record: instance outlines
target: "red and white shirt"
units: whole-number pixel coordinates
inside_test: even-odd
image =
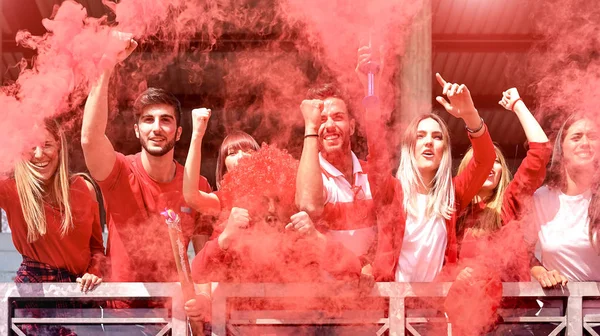
[[[324,189],[326,194],[324,211],[322,217],[328,226],[327,237],[342,244],[349,250],[359,257],[366,256],[375,250],[377,232],[375,211],[368,179],[367,172],[362,169],[366,162],[361,163],[353,152],[352,154],[353,172],[353,184],[351,185],[341,172],[329,162],[319,153],[319,157],[322,174]]]

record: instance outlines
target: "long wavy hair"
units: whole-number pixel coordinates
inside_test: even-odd
[[[500,179],[496,187],[493,189],[492,194],[486,201],[486,206],[482,213],[476,220],[473,226],[468,229],[474,236],[479,236],[499,230],[502,226],[502,210],[504,195],[509,184],[513,177],[507,164],[504,156],[498,147],[494,145],[496,155],[496,159],[501,165],[502,169]],[[465,214],[459,218],[457,226],[457,231],[461,236],[464,232],[466,222],[470,219],[469,216],[472,212],[472,208],[478,199],[477,195],[467,208]],[[473,149],[469,148],[462,160],[458,168],[458,175],[464,170],[473,157]]]
[[[23,159],[16,164],[14,171],[14,177],[23,215],[27,226],[27,239],[30,244],[46,234],[47,230],[47,224],[44,209],[44,203],[48,201],[43,198],[45,194],[50,195],[51,202],[59,208],[62,215],[60,234],[64,236],[73,226],[71,206],[69,195],[70,180],[67,142],[63,131],[58,123],[54,120],[46,120],[45,127],[59,144],[59,161],[57,169],[53,174],[53,182],[49,185],[45,185],[38,173],[35,170],[29,160]]]
[[[429,196],[426,211],[426,216],[437,216],[449,219],[454,211],[455,195],[454,187],[452,179],[452,160],[450,144],[450,135],[446,124],[438,115],[430,113],[421,115],[413,119],[404,132],[401,144],[401,150],[399,166],[396,176],[400,181],[404,195],[403,205],[406,212],[411,215],[418,216],[417,201],[417,192],[420,187],[425,187],[428,191]],[[422,175],[417,167],[415,150],[418,126],[421,121],[430,118],[434,120],[440,125],[444,145],[442,158],[433,180],[431,186],[425,186]]]

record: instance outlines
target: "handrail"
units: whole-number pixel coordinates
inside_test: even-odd
[[[37,323],[53,320],[57,323],[62,321],[62,323],[69,322],[77,324],[83,323],[90,324],[104,324],[153,323],[166,323],[174,335],[186,335],[187,331],[186,315],[182,308],[181,289],[179,283],[103,283],[92,291],[85,293],[81,292],[77,283],[0,283],[0,335],[8,335],[13,326],[13,322],[18,323],[32,323],[37,320]],[[155,318],[79,318],[75,319],[63,318],[12,318],[10,305],[12,300],[19,299],[76,299],[95,300],[118,299],[132,299],[171,298],[171,315],[169,319]]]
[[[212,283],[213,310],[212,331],[213,335],[225,335],[228,326],[227,315],[227,303],[229,298],[292,298],[296,297],[325,298],[381,297],[389,299],[388,317],[380,316],[375,319],[377,323],[385,323],[384,329],[390,328],[390,335],[405,335],[406,328],[410,328],[410,323],[423,320],[417,317],[407,318],[404,304],[406,298],[423,297],[445,297],[452,283],[376,283],[369,292],[359,292],[357,284],[341,283],[305,283],[283,284],[249,283]],[[67,298],[99,300],[103,299],[138,298],[172,298],[172,315],[169,320],[154,319],[170,323],[172,335],[186,335],[187,331],[185,316],[182,307],[181,289],[178,283],[104,283],[92,291],[83,294],[76,283],[53,283],[31,284],[0,283],[0,335],[8,335],[12,325],[11,309],[9,305],[12,300]],[[584,327],[590,334],[591,324],[600,322],[600,315],[583,315],[583,300],[600,298],[600,283],[587,282],[583,283],[568,283],[564,288],[550,289],[542,289],[538,283],[503,283],[503,297],[533,297],[560,298],[567,301],[567,305],[564,316],[550,317],[529,317],[513,319],[510,322],[548,322],[552,321],[564,323],[567,335],[582,335]],[[77,320],[92,323],[129,323],[122,319],[108,319],[91,318]],[[15,320],[21,323],[36,321],[31,318]],[[298,318],[295,323],[311,323]],[[334,319],[325,323],[337,323]]]

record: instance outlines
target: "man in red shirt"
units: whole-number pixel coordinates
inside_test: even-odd
[[[128,156],[116,152],[105,134],[108,116],[108,83],[115,65],[129,55],[137,44],[132,40],[126,39],[127,48],[113,62],[105,61],[109,65],[92,88],[85,106],[83,119],[81,141],[87,166],[93,178],[98,181],[106,201],[107,219],[109,231],[107,254],[110,266],[109,281],[126,282],[158,282],[177,281],[178,277],[167,229],[164,219],[159,213],[166,208],[173,209],[181,218],[181,224],[186,238],[199,233],[207,240],[211,232],[210,225],[201,226],[200,215],[188,207],[182,197],[183,166],[174,161],[174,147],[183,132],[180,125],[181,109],[179,101],[171,94],[161,89],[149,88],[136,99],[134,106],[136,116],[135,133],[142,146],[141,152]],[[201,178],[198,189],[208,192],[212,191],[205,178]]]

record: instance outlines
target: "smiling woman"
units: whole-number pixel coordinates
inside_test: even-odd
[[[65,135],[57,123],[51,119],[45,123],[43,142],[24,155],[24,159],[17,163],[11,178],[0,181],[0,206],[6,211],[14,245],[23,257],[23,262],[17,273],[16,282],[59,282],[80,281],[83,290],[88,290],[101,282],[100,266],[104,253],[97,204],[92,186],[79,177],[72,177],[68,171],[68,150]]]
[[[12,176],[0,181],[0,205],[6,212],[14,246],[24,259],[16,274],[15,283],[64,282],[79,282],[81,290],[87,292],[102,282],[101,265],[104,259],[104,250],[98,208],[93,187],[80,176],[71,176],[68,171],[68,151],[66,138],[64,132],[55,120],[47,120],[44,125],[42,141],[23,156],[22,160],[16,164]],[[29,334],[54,334],[58,332],[50,326],[34,325],[26,325],[21,327]],[[54,308],[70,308],[66,303],[56,303]],[[25,303],[25,308],[37,308],[33,304]],[[60,334],[66,334],[66,328],[60,327]],[[38,314],[37,310],[33,310],[34,318]]]
[[[548,174],[548,184],[537,190],[534,195],[534,209],[532,219],[531,241],[539,241],[542,252],[541,264],[534,265],[531,270],[532,276],[538,280],[543,287],[550,287],[570,281],[600,281],[600,203],[598,170],[600,154],[600,139],[597,122],[583,115],[573,115],[564,122],[556,138],[552,160]]]

